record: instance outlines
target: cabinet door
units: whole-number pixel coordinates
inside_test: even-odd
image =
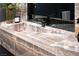
[[[34,56],[34,55],[31,49],[30,49],[19,43],[16,43],[16,50],[15,48],[16,52],[16,55],[21,56]]]
[[[14,54],[15,54],[15,43],[16,37],[11,34],[8,33],[4,31],[2,31],[0,32],[1,36],[0,34],[1,41],[1,45],[9,51]]]

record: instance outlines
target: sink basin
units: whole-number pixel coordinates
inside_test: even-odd
[[[1,26],[2,27],[9,30],[13,30],[13,26],[15,25],[11,24],[6,24],[2,23]]]
[[[23,26],[24,28],[24,23],[12,23],[10,24],[2,23],[1,26],[2,27],[8,30],[19,32],[23,30],[24,29]]]

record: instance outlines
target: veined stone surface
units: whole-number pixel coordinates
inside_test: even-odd
[[[30,55],[35,56],[42,56],[40,55],[44,56],[48,55],[51,56],[56,55],[60,56],[64,56],[65,54],[65,56],[72,55],[70,56],[75,55],[79,55],[79,43],[78,43],[74,33],[60,29],[53,28],[49,27],[44,27],[46,28],[41,27],[41,25],[29,22],[25,23],[27,25],[21,25],[25,28],[23,29],[25,30],[18,32],[13,29],[11,29],[14,25],[6,26],[1,26],[0,29],[0,38],[2,38],[1,43],[1,45],[7,49],[8,50],[15,55],[21,56],[19,55],[29,56],[27,55],[32,56]],[[9,28],[10,26],[10,29]]]

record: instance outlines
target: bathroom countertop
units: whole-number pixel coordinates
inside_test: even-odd
[[[56,55],[59,55],[60,54],[60,55],[64,55],[64,52],[66,53],[68,51],[69,52],[70,51],[72,53],[72,56],[74,54],[73,52],[77,53],[79,55],[79,43],[75,41],[74,43],[73,41],[70,41],[71,38],[70,37],[66,37],[66,35],[60,35],[60,34],[51,34],[51,33],[37,33],[37,32],[30,33],[25,31],[18,32],[11,30],[5,27],[5,26],[0,26],[0,29],[1,29],[7,32],[12,34],[26,41],[27,41],[51,53]],[[29,40],[25,38],[29,38]],[[12,25],[12,24],[9,24]],[[65,51],[65,50],[67,50]],[[76,39],[76,38],[75,38]],[[64,50],[64,51],[63,50]],[[60,52],[61,51],[61,52]],[[61,53],[61,54],[60,53]]]

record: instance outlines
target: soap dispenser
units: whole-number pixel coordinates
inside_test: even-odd
[[[15,18],[14,22],[16,23],[20,23],[20,16],[19,16]]]

